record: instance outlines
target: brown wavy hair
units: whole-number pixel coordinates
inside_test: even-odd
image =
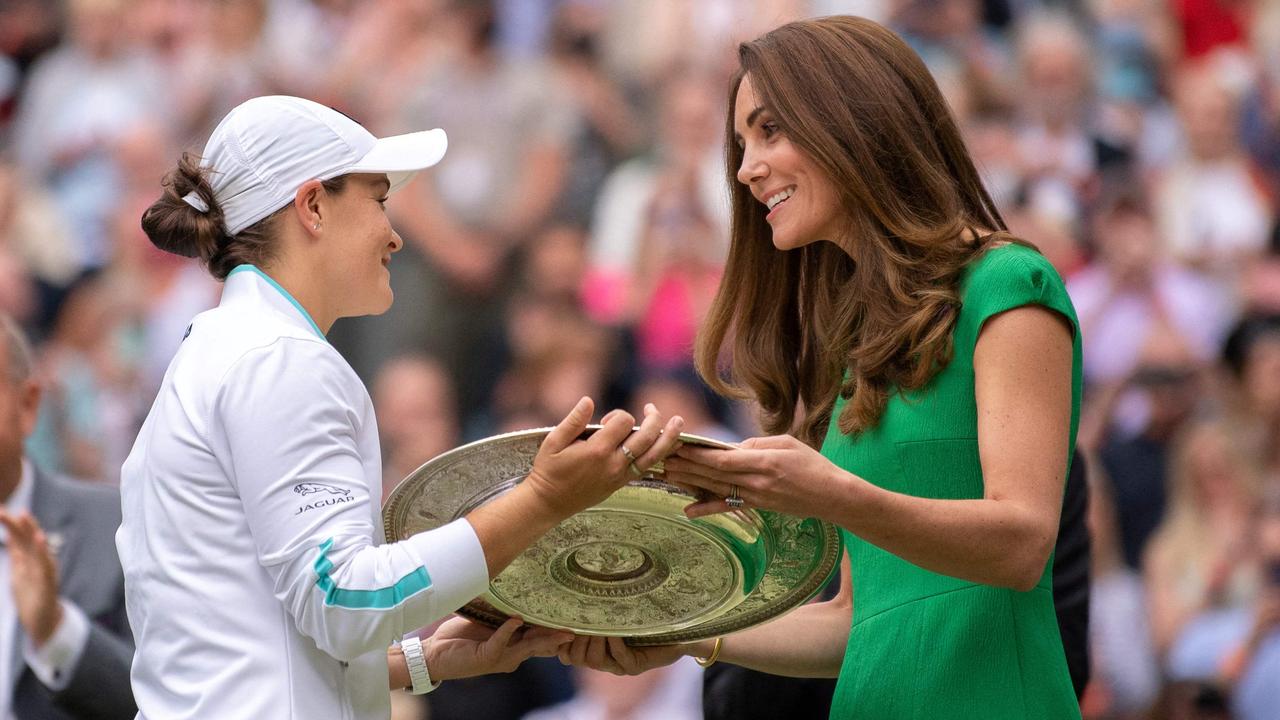
[[[787,24],[739,47],[740,67],[729,90],[726,153],[732,207],[731,244],[725,273],[696,345],[695,362],[704,379],[719,393],[760,403],[767,432],[793,434],[815,447],[822,441],[838,394],[849,400],[838,421],[842,433],[851,434],[876,426],[892,392],[923,387],[952,357],[952,333],[959,308],[958,283],[963,267],[994,242],[1012,240],[967,151],[958,128],[925,64],[897,35],[872,21],[853,17],[830,17]],[[764,208],[735,177],[744,155],[734,139],[733,112],[742,77],[748,73],[759,104],[769,109],[790,142],[811,158],[834,183],[847,221],[847,243],[818,242],[784,253],[773,246]]]

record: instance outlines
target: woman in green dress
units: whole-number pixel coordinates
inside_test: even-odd
[[[732,85],[727,150],[733,202],[733,238],[726,273],[699,341],[698,369],[719,392],[757,401],[770,437],[750,439],[734,450],[683,449],[666,464],[669,479],[716,496],[687,509],[694,516],[743,505],[826,519],[843,527],[847,550],[840,595],[830,602],[809,604],[768,624],[714,641],[641,651],[611,640],[581,638],[561,651],[561,660],[630,674],[691,654],[782,675],[839,677],[831,717],[883,720],[953,718],[1079,718],[1054,613],[1049,568],[1077,426],[1081,359],[1076,317],[1059,275],[1037,251],[1012,237],[982,184],[947,107],[923,63],[897,35],[866,19],[836,17],[788,24],[740,47],[740,70]]]

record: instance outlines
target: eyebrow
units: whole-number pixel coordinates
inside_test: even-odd
[[[762,106],[757,106],[747,116],[745,123],[748,128],[752,127],[758,118],[766,109]],[[735,142],[740,145],[744,142],[741,133],[734,132],[734,136]]]

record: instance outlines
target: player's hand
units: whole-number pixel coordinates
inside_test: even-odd
[[[594,406],[590,398],[584,398],[545,438],[533,462],[533,467],[525,482],[535,489],[542,500],[558,517],[566,517],[599,503],[675,449],[683,421],[678,415],[664,422],[663,416],[651,405],[646,407],[646,414],[639,428],[635,428],[635,419],[628,413],[616,410],[603,417],[602,427],[585,440],[580,439],[590,420]],[[628,456],[637,458],[633,464]]]
[[[573,633],[534,626],[525,626],[519,618],[511,618],[496,630],[460,617],[455,617],[444,622],[424,643],[424,655],[433,681],[466,677],[495,673],[510,673],[528,658],[556,656],[561,646],[573,640]]]

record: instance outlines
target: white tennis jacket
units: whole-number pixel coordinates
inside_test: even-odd
[[[292,297],[259,269],[248,265],[236,268],[226,281],[220,305],[194,318],[121,473],[123,520],[116,539],[126,581],[128,617],[137,643],[131,681],[143,720],[385,720],[390,714],[385,650],[405,633],[443,617],[487,589],[487,570],[481,545],[468,522],[461,520],[398,543],[381,545],[381,460],[374,412],[365,386]]]

